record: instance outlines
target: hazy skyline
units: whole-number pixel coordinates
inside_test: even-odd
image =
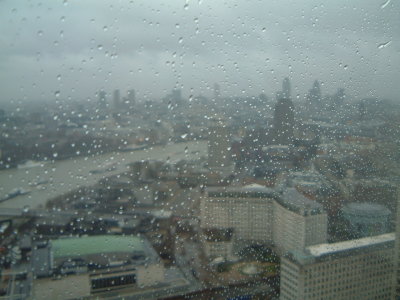
[[[195,1],[84,1],[16,1],[4,0],[0,3],[0,26],[3,30],[0,39],[0,61],[1,101],[18,100],[52,100],[56,91],[60,91],[60,97],[78,100],[94,96],[97,91],[104,88],[111,96],[112,90],[119,88],[123,97],[129,89],[136,89],[138,99],[162,97],[175,87],[182,88],[185,98],[190,94],[212,96],[214,82],[221,86],[221,95],[256,95],[262,92],[272,95],[281,88],[283,77],[291,78],[293,98],[306,94],[316,78],[321,81],[323,94],[335,92],[341,86],[354,98],[379,97],[398,100],[398,85],[400,58],[400,3],[393,1],[361,0],[324,3],[320,1]]]

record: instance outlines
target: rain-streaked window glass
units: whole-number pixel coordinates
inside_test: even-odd
[[[0,0],[0,299],[87,299],[91,298],[152,299],[394,299],[400,295],[398,268],[400,228],[397,209],[400,181],[400,88],[400,4],[393,0],[318,1],[314,0],[261,1],[159,0],[146,1]]]

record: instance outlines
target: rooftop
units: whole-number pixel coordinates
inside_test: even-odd
[[[341,242],[329,244],[328,243],[310,246],[304,249],[304,251],[291,251],[287,253],[285,257],[295,263],[303,266],[319,262],[328,261],[342,257],[347,257],[353,255],[357,255],[379,250],[393,248],[395,241],[395,233],[385,234],[376,236]]]
[[[76,237],[70,238],[63,238],[51,241],[54,258],[81,256],[90,255],[99,253],[128,252],[143,252],[147,251],[144,240],[137,236],[129,236],[107,235],[101,235],[97,236]]]
[[[213,187],[207,188],[207,192],[210,193],[262,193],[269,193],[273,194],[274,190],[270,188],[268,188],[262,185],[253,183],[255,184],[251,184],[243,186],[239,186],[219,187]]]
[[[391,214],[390,210],[383,205],[378,204],[374,203],[365,202],[359,203],[355,202],[357,203],[350,203],[344,206],[342,210],[345,213],[353,215],[372,216],[388,216]]]
[[[323,213],[323,209],[322,205],[315,201],[309,199],[299,192],[294,188],[288,188],[283,192],[282,196],[276,199],[280,204],[284,206],[288,209],[297,213],[305,214],[309,213],[312,214],[316,214]]]
[[[352,250],[364,247],[367,247],[395,240],[395,234],[393,233],[386,234],[358,239],[341,242],[330,244],[321,244],[307,247],[305,250],[315,257],[319,257],[325,255],[333,254],[344,251]]]

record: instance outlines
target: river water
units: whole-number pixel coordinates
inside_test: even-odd
[[[38,166],[22,169],[0,170],[0,198],[2,198],[13,189],[17,188],[21,188],[32,191],[28,194],[19,196],[0,203],[0,208],[21,208],[27,206],[34,208],[43,205],[50,199],[82,186],[89,186],[95,184],[99,179],[123,172],[127,170],[127,164],[137,161],[151,159],[156,159],[165,160],[169,157],[171,161],[176,161],[180,159],[195,159],[207,155],[207,141],[195,141],[184,143],[172,144],[164,146],[155,146],[147,149],[130,152],[115,152],[89,157],[79,157],[60,161],[48,162]],[[115,163],[115,170],[98,174],[91,174],[91,170],[101,169]],[[50,182],[36,187],[29,186],[33,182],[44,181],[43,180]]]

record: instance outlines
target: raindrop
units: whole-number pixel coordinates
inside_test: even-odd
[[[184,139],[186,138],[188,134],[185,134],[181,135],[181,138]]]
[[[56,158],[58,157],[58,153],[54,152],[56,153],[53,153],[53,157]]]
[[[64,6],[68,5],[68,1],[67,0],[63,0],[63,2]]]
[[[183,38],[181,36],[178,41],[180,43],[184,42],[183,41]]]
[[[98,50],[102,50],[103,48],[103,46],[101,45],[99,45],[97,46]]]
[[[29,205],[25,205],[23,208],[23,213],[28,213],[30,209],[30,206]]]
[[[61,75],[59,75],[61,74],[57,75],[57,80],[60,81],[61,79]]]
[[[392,0],[387,0],[386,2],[381,5],[381,9],[382,9],[389,5],[391,1]]]
[[[43,35],[43,31],[41,30],[40,30],[37,32],[38,36],[42,36]]]
[[[60,91],[55,91],[55,93],[54,94],[57,99],[60,95]]]
[[[107,31],[108,29],[107,25],[106,27],[105,25],[103,28],[103,31]]]
[[[189,6],[189,5],[190,4],[186,3],[183,8],[186,10],[188,10]]]
[[[390,45],[391,43],[391,41],[387,41],[389,42],[379,44],[378,47],[378,49],[382,49]]]

